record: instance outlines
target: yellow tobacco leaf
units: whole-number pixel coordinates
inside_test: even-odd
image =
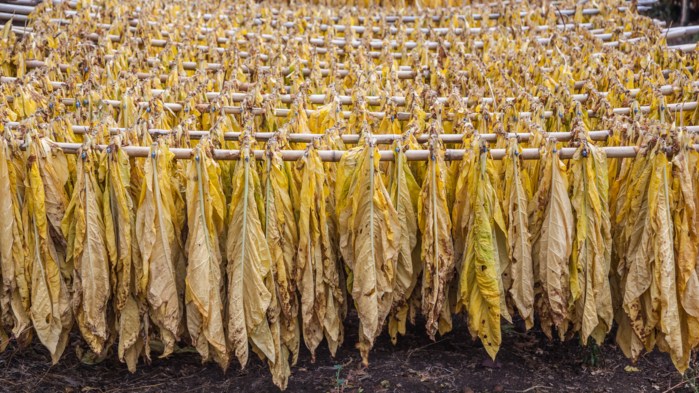
[[[31,265],[31,318],[37,335],[42,343],[50,352],[54,364],[58,361],[68,341],[68,335],[72,326],[72,319],[68,289],[65,280],[60,271],[61,257],[57,251],[58,247],[50,225],[49,202],[58,202],[60,199],[48,197],[53,188],[48,186],[46,179],[52,186],[61,183],[52,175],[56,172],[47,171],[47,146],[43,140],[32,138],[29,150],[27,176],[25,180],[25,204],[23,208],[24,226],[27,230],[28,257]],[[67,204],[60,206],[55,203],[52,209],[64,211]]]
[[[336,203],[337,184],[342,184],[339,180],[340,173],[338,164],[334,162],[324,162],[323,167],[328,193],[327,202],[328,224],[330,236],[333,242],[333,247],[336,251],[336,254],[339,254],[339,234],[338,229],[339,227]],[[347,150],[337,128],[332,128],[325,131],[324,135],[318,142],[318,148],[328,150],[338,150],[342,151]]]
[[[12,159],[12,151],[5,138],[0,138],[0,189],[4,190],[0,195],[0,228],[4,234],[0,239],[0,276],[2,280],[0,292],[0,308],[2,312],[1,319],[6,327],[21,344],[27,344],[27,339],[31,337],[30,306],[29,281],[31,277],[30,267],[27,263],[27,253],[20,201],[25,197],[20,194],[19,184],[20,179]]]
[[[177,265],[181,250],[178,240],[179,228],[176,228],[176,215],[181,213],[177,211],[173,198],[174,186],[172,180],[171,166],[174,154],[162,143],[157,143],[152,147],[148,157],[145,161],[143,181],[136,218],[136,233],[140,249],[145,277],[142,282],[145,286],[150,316],[157,327],[164,345],[163,358],[172,353],[179,336],[183,311],[179,295]]]
[[[298,274],[296,260],[296,249],[298,242],[298,231],[291,196],[291,175],[282,159],[280,150],[276,140],[270,140],[267,144],[268,153],[265,164],[264,178],[265,212],[265,236],[269,245],[272,262],[272,268],[281,315],[280,314],[281,335],[283,344],[292,355],[292,364],[296,363],[300,346],[299,307],[296,279]]]
[[[505,175],[505,181],[503,185],[503,205],[507,212],[504,216],[507,228],[508,250],[510,265],[506,271],[510,272],[511,287],[509,289],[509,293],[520,315],[524,321],[527,329],[531,328],[534,323],[534,276],[532,258],[532,249],[529,230],[529,219],[527,213],[527,193],[529,177],[523,174],[519,154],[521,150],[518,146],[516,138],[508,139],[506,154],[503,161],[503,167]]]
[[[412,174],[400,142],[394,143],[394,160],[389,169],[389,191],[392,203],[396,210],[400,227],[399,236],[397,242],[397,259],[392,310],[389,315],[388,329],[392,342],[396,343],[398,334],[404,335],[406,331],[406,325],[409,309],[409,301],[417,284],[418,277],[422,269],[421,260],[419,253],[420,249],[416,247],[419,236],[417,218],[417,203],[420,192],[420,188]]]
[[[129,371],[135,372],[138,359],[148,341],[143,339],[149,334],[145,331],[146,321],[146,280],[147,274],[143,269],[136,235],[136,213],[131,191],[129,157],[119,146],[120,140],[116,139],[115,143],[102,153],[100,168],[100,180],[104,184],[103,203],[103,211],[107,249],[112,273],[113,300],[119,339],[118,352],[119,359],[127,364]]]
[[[467,310],[469,331],[474,338],[479,337],[488,354],[494,359],[501,343],[501,333],[500,326],[501,310],[505,310],[502,286],[500,260],[498,254],[503,253],[502,249],[498,251],[498,232],[503,233],[504,227],[497,218],[503,219],[494,185],[489,174],[487,153],[479,138],[474,138],[471,148],[464,160],[468,169],[462,173],[458,181],[454,213],[459,219],[460,227],[454,230],[467,233],[461,236],[464,240],[460,269],[456,311]]]
[[[388,116],[388,115],[384,117],[378,127],[377,134],[388,134],[401,135],[401,127],[400,122],[394,114]]]
[[[187,315],[187,327],[194,346],[206,362],[213,358],[225,371],[229,362],[229,357],[224,329],[222,291],[223,286],[221,249],[219,243],[219,239],[223,232],[225,217],[225,202],[220,181],[220,170],[216,162],[210,156],[210,142],[206,139],[201,141],[195,150],[195,157],[187,165],[187,180],[186,189],[188,236],[185,248],[188,260],[185,288],[185,304]]]
[[[343,341],[344,333],[342,324],[345,312],[345,297],[342,273],[330,233],[329,222],[329,213],[327,207],[329,192],[323,169],[323,164],[316,149],[311,145],[298,164],[302,179],[300,189],[299,213],[298,274],[297,281],[301,298],[301,310],[302,326],[305,344],[315,360],[315,351],[325,335],[332,356]]]
[[[529,203],[529,226],[532,237],[532,256],[535,278],[541,288],[536,301],[536,310],[544,333],[550,338],[552,337],[552,328],[556,327],[561,338],[566,331],[564,324],[567,319],[570,293],[569,286],[569,260],[572,248],[574,221],[571,203],[568,194],[568,182],[565,165],[560,160],[554,142],[549,142],[541,158],[542,164],[539,184],[533,198]]]
[[[127,93],[122,95],[121,102],[121,110],[119,113],[118,122],[118,126],[127,128],[134,126],[137,119],[138,114],[138,110],[133,96]]]
[[[261,229],[261,222],[255,200],[255,183],[253,177],[256,176],[254,163],[250,163],[250,154],[249,150],[241,152],[241,159],[236,166],[233,178],[233,194],[229,209],[229,227],[226,248],[228,263],[228,340],[242,366],[247,365],[248,353],[248,340],[252,341],[257,340],[257,346],[264,349],[268,358],[274,359],[274,349],[266,317],[266,313],[271,301],[271,295],[265,286],[264,279],[270,271],[271,257]]]
[[[583,345],[591,335],[597,343],[603,342],[604,337],[611,327],[613,316],[610,285],[608,277],[610,268],[611,252],[611,226],[608,208],[608,189],[606,155],[601,149],[584,141],[576,151],[571,162],[569,170],[572,186],[572,203],[576,224],[570,268],[571,280],[572,307],[571,312],[575,329],[580,331]]]
[[[68,281],[73,273],[73,267],[65,259],[67,242],[62,232],[61,225],[67,207],[70,201],[69,195],[67,191],[70,187],[70,175],[66,155],[46,138],[32,139],[37,157],[39,157],[40,174],[45,192],[44,199],[45,210],[49,232],[53,238],[57,260],[67,262],[59,264],[64,280]]]
[[[316,110],[307,118],[305,114],[299,115],[301,120],[307,125],[307,129],[312,133],[318,134],[322,134],[327,130],[333,127],[339,119],[337,118],[339,105],[335,102],[331,102],[322,106]],[[307,132],[301,129],[296,132]]]
[[[263,229],[261,217],[265,211],[258,206],[259,182],[252,152],[249,147],[243,146],[233,177],[233,192],[229,209],[228,233],[226,243],[228,283],[228,341],[242,366],[246,365],[248,357],[248,341],[259,355],[267,360],[273,375],[273,379],[277,386],[284,387],[290,373],[287,354],[281,351],[279,333],[279,310],[273,295],[274,289],[271,270],[272,260]]]
[[[699,343],[699,274],[697,274],[697,257],[699,253],[699,236],[696,219],[697,215],[697,201],[699,191],[696,189],[695,180],[697,176],[696,165],[699,153],[693,149],[687,149],[679,152],[672,160],[673,168],[673,183],[672,190],[675,250],[677,269],[677,288],[682,308],[686,316],[686,337],[685,348],[694,349]]]
[[[623,178],[625,184],[619,187],[626,195],[624,203],[618,211],[617,221],[623,225],[616,250],[620,258],[616,271],[620,274],[619,291],[624,315],[617,315],[619,327],[616,340],[627,356],[634,360],[639,357],[644,348],[652,348],[655,343],[655,325],[657,321],[656,314],[646,295],[652,283],[652,271],[653,261],[651,245],[653,239],[651,221],[649,213],[649,187],[652,175],[653,158],[657,153],[644,148],[628,168],[629,174]]]
[[[356,306],[360,322],[359,347],[364,364],[368,364],[368,354],[376,337],[380,334],[393,302],[393,293],[397,255],[397,242],[400,230],[397,213],[384,186],[379,165],[379,151],[372,143],[345,152],[339,164],[339,171],[345,173],[337,184],[336,201],[340,238],[340,250],[345,262],[353,274],[351,293]]]
[[[448,297],[450,283],[454,273],[454,253],[451,235],[451,221],[448,211],[446,191],[446,180],[447,170],[444,158],[444,147],[434,136],[430,141],[430,155],[418,202],[418,223],[422,239],[421,257],[423,266],[422,287],[422,312],[426,319],[427,334],[433,339],[438,330],[442,334],[451,329],[451,310]]]
[[[528,198],[531,199],[535,191],[536,186],[540,181],[539,177],[542,173],[541,167],[545,164],[544,160],[541,159],[537,160],[525,160],[522,164],[522,171],[528,178],[529,189],[525,190],[528,192]],[[534,124],[528,123],[525,129],[523,126],[525,131],[529,131],[531,135],[527,143],[527,147],[532,148],[544,149],[545,142],[544,138],[543,129]]]
[[[658,324],[657,329],[658,346],[661,351],[668,352],[676,368],[683,374],[689,365],[691,349],[684,339],[680,316],[680,307],[676,282],[676,263],[674,251],[674,232],[672,214],[672,196],[671,192],[672,182],[670,178],[671,165],[666,155],[661,152],[652,158],[653,172],[648,191],[649,214],[653,233],[651,250],[653,257],[653,281],[651,291],[651,302],[658,311]]]
[[[69,240],[66,262],[74,267],[72,281],[72,301],[73,313],[81,333],[92,351],[99,355],[104,350],[109,338],[109,332],[107,318],[107,305],[111,296],[109,263],[105,235],[105,228],[102,216],[102,192],[96,178],[96,170],[99,163],[97,154],[88,147],[83,147],[79,152],[76,173],[76,179],[71,200],[62,222],[63,233]]]

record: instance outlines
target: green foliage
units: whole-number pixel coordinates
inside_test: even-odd
[[[598,367],[601,365],[602,361],[601,351],[600,347],[594,339],[590,338],[587,346],[582,347],[584,351],[583,363],[590,367]]]

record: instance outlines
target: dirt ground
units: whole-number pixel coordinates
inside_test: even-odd
[[[394,347],[386,334],[382,335],[372,351],[369,368],[362,367],[359,352],[353,348],[357,337],[357,318],[349,317],[345,324],[348,337],[334,360],[330,357],[324,344],[319,348],[317,361],[311,364],[309,352],[303,349],[298,363],[293,369],[288,388],[288,392],[523,392],[691,392],[696,376],[684,378],[675,370],[667,355],[656,352],[643,356],[633,370],[626,367],[631,364],[611,342],[601,346],[595,351],[583,347],[575,340],[564,343],[550,342],[539,332],[518,333],[512,326],[503,326],[504,341],[495,364],[488,361],[480,344],[471,340],[463,321],[455,321],[455,330],[434,342],[430,341],[421,327],[415,325]],[[152,365],[141,365],[133,375],[112,355],[101,363],[89,365],[80,361],[74,348],[80,345],[80,340],[76,334],[58,365],[51,366],[48,354],[39,343],[21,351],[11,346],[0,356],[0,391],[17,392],[32,391],[89,392],[207,392],[211,391],[276,392],[265,364],[252,357],[245,370],[233,363],[225,374],[214,364],[201,365],[199,356],[190,349],[184,349],[167,359],[154,359]],[[590,366],[594,359],[598,365]]]

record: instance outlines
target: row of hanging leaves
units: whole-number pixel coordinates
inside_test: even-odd
[[[417,144],[412,126],[392,145],[393,161],[386,165],[371,133],[364,129],[357,147],[344,151],[338,164],[323,163],[319,150],[345,150],[334,127],[308,145],[296,163],[282,160],[282,152],[289,144],[283,128],[268,142],[262,158],[254,154],[255,142],[247,131],[236,144],[241,153],[235,162],[214,160],[213,148],[222,142],[204,138],[195,145],[192,160],[175,160],[166,137],[153,143],[147,158],[133,158],[125,154],[121,135],[100,152],[87,137],[76,157],[65,155],[50,139],[29,133],[24,141],[1,138],[0,185],[11,192],[2,194],[1,221],[8,235],[1,240],[3,344],[11,337],[26,346],[35,334],[57,362],[64,350],[74,323],[94,355],[104,357],[115,342],[119,357],[134,372],[140,357],[149,362],[153,347],[165,357],[187,342],[207,361],[214,361],[226,370],[233,355],[245,367],[251,349],[269,365],[275,384],[284,389],[303,342],[313,357],[324,338],[333,356],[344,339],[344,320],[350,307],[356,308],[360,323],[357,347],[366,365],[374,342],[386,327],[394,343],[420,313],[431,338],[450,332],[454,313],[466,315],[470,332],[494,359],[502,342],[501,319],[511,322],[517,314],[529,330],[537,321],[546,335],[601,342],[616,320],[619,347],[633,360],[656,346],[669,353],[678,369],[683,372],[697,343],[699,281],[696,269],[697,247],[696,213],[699,154],[690,147],[691,140],[684,133],[624,135],[640,147],[637,159],[615,162],[589,141],[583,123],[576,125],[573,159],[560,160],[555,140],[538,139],[542,155],[538,166],[522,161],[516,138],[497,142],[507,150],[503,162],[490,159],[486,142],[476,133],[465,134],[463,160],[448,162],[438,119],[427,124],[431,136],[425,145]],[[427,163],[408,162],[406,151],[425,148],[429,153]]]

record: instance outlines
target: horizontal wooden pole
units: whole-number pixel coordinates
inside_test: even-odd
[[[699,32],[699,26],[689,26],[685,27],[675,27],[661,30],[660,33],[669,38],[678,38]],[[291,39],[305,42],[308,37],[267,34],[260,34],[249,32],[244,35],[249,40],[258,36],[267,41],[274,41],[281,40],[285,42]],[[344,33],[348,28],[361,35],[370,29],[372,33],[381,33],[381,28],[377,26],[337,25],[332,25],[333,30]],[[451,31],[457,36],[464,33],[464,28],[437,28],[433,29],[419,28],[418,30],[423,34],[430,32],[443,36]],[[602,29],[590,30],[594,36],[603,41],[609,41],[615,34],[607,32]],[[510,27],[499,26],[486,28],[487,32],[494,32],[503,28],[508,31],[515,32],[527,31],[531,28],[525,26],[516,30]],[[592,24],[587,23],[579,25],[568,24],[556,26],[557,30],[570,30],[580,26],[591,28]],[[150,40],[150,44],[155,47],[162,47],[169,42],[175,45],[183,45],[177,41],[158,40]],[[320,37],[311,38],[310,44],[322,47],[328,46],[328,42]],[[551,27],[547,25],[539,25],[534,27],[537,33],[552,31]],[[104,35],[96,33],[87,34],[88,39],[97,43]],[[376,39],[370,43],[373,49],[383,49],[383,41]],[[344,39],[333,39],[329,43],[336,46],[344,46],[348,44]],[[203,34],[215,31],[210,28],[201,28],[202,35],[197,38],[201,40],[206,40],[207,36]],[[478,27],[468,29],[469,34],[479,35],[485,29]],[[238,29],[225,30],[226,36],[233,37],[238,35]],[[121,42],[122,36],[112,34],[107,36],[113,42]],[[217,37],[217,44],[223,44],[230,43],[230,39],[226,37]],[[622,38],[630,39],[634,32],[626,31],[621,33]],[[160,34],[166,37],[172,36],[171,31],[161,29]],[[364,44],[360,41],[354,39],[350,44],[355,47]],[[427,46],[431,49],[437,48],[436,42],[428,41]],[[283,27],[290,28],[294,27],[294,22],[284,22]],[[319,31],[327,31],[330,26],[324,24],[319,27]],[[100,28],[109,30],[112,26],[108,24],[99,24]],[[409,35],[415,32],[416,28],[408,28],[404,31]],[[545,44],[549,42],[551,38],[539,38],[540,43]],[[484,42],[476,40],[475,44],[477,48],[482,48]],[[399,30],[393,27],[388,30],[390,34],[396,34]],[[52,19],[53,22],[59,22],[67,24],[68,20]],[[238,45],[245,45],[249,41],[237,40]],[[130,26],[129,32],[138,32],[136,27]],[[407,49],[411,49],[416,45],[408,43]],[[391,48],[399,47],[394,41]],[[157,22],[148,22],[154,26],[158,26]],[[618,44],[608,43],[608,45],[617,46]],[[32,31],[29,27],[27,31]]]
[[[692,102],[687,102],[667,104],[667,109],[671,112],[690,111],[696,109],[697,105],[696,101]],[[229,114],[242,114],[244,111],[242,107],[238,106],[221,106],[220,111]],[[185,110],[184,104],[167,102],[162,105],[173,112],[179,112]],[[288,117],[293,110],[285,108],[277,108],[273,110],[274,115],[278,117]],[[632,113],[632,108],[628,107],[612,108],[614,114],[626,115]],[[408,120],[412,118],[411,112],[397,112],[395,116],[399,120]],[[211,104],[196,104],[194,109],[197,109],[201,113],[210,111]],[[368,111],[367,114],[372,117],[381,119],[386,116],[386,112],[380,111]],[[253,115],[259,116],[267,113],[263,108],[256,107],[251,109]],[[122,102],[115,100],[102,100],[109,105],[119,107]],[[639,106],[640,113],[649,113],[651,108],[649,106]],[[554,115],[554,111],[543,111],[543,118],[549,118]],[[519,116],[525,118],[530,118],[533,112],[519,112]],[[350,118],[352,111],[341,111],[342,118]],[[137,105],[141,108],[147,108],[148,102],[138,102]],[[306,112],[309,116],[317,111],[309,108]],[[76,100],[72,99],[72,101],[66,101],[68,105],[74,104]],[[593,115],[595,110],[587,110],[588,115]],[[451,118],[454,114],[450,112],[447,116]],[[494,115],[502,112],[489,112]]]
[[[308,143],[322,136],[322,134],[302,133],[289,133],[287,136],[290,142]],[[379,144],[390,144],[394,141],[403,138],[404,134],[373,134],[372,137]],[[464,134],[441,134],[437,136],[442,142],[454,144],[462,143]],[[570,141],[574,136],[569,132],[548,132],[545,135],[558,141]],[[594,141],[605,141],[609,135],[609,130],[600,130],[598,131],[590,131],[588,135]],[[189,138],[194,139],[200,139],[211,135],[210,131],[196,130],[187,131]],[[355,144],[359,142],[360,138],[360,134],[344,134],[340,136],[343,142],[349,144]],[[259,141],[267,141],[277,135],[273,132],[258,132],[253,134],[254,138]],[[509,133],[505,136],[509,138],[515,137],[524,142],[528,141],[532,138],[532,133],[524,132],[526,133]],[[149,133],[154,136],[162,136],[171,134],[173,130],[157,129],[148,129]],[[224,140],[235,141],[239,140],[241,132],[224,132]],[[73,132],[78,135],[89,133],[90,127],[86,126],[72,126]],[[497,141],[498,134],[489,133],[487,134],[480,134],[480,137],[487,142],[493,143]],[[422,144],[428,141],[429,136],[424,134],[416,136],[416,140]],[[688,132],[695,133],[699,133],[699,126],[682,127]],[[125,128],[110,128],[111,135],[117,135],[125,131]]]
[[[673,103],[667,104],[667,110],[671,112],[690,111],[697,109],[697,101],[689,102]],[[242,114],[244,111],[242,107],[238,106],[223,106],[218,109],[228,114]],[[184,105],[179,103],[165,102],[162,106],[174,112],[179,112],[185,110]],[[275,108],[272,113],[277,117],[287,117],[292,113],[291,109],[283,108]],[[632,113],[632,108],[628,107],[621,107],[611,109],[614,114],[626,115]],[[211,104],[196,104],[194,109],[202,113],[210,111]],[[366,111],[370,117],[381,119],[386,116],[386,112],[380,111]],[[412,118],[411,112],[397,112],[395,115],[398,120],[408,120]],[[119,107],[122,105],[121,101],[115,100],[102,100],[105,104],[115,107]],[[253,115],[258,116],[266,114],[264,108],[255,107],[251,109]],[[519,112],[518,116],[525,118],[530,118],[534,112]],[[648,106],[639,106],[640,113],[649,113],[651,108]],[[543,111],[543,118],[549,118],[554,116],[554,111]],[[69,105],[75,105],[75,99],[68,98],[63,100],[64,104]],[[351,117],[352,111],[341,111],[342,117],[346,119]],[[146,102],[137,102],[138,108],[146,108],[149,104]],[[312,109],[307,109],[306,112],[309,116],[317,111]],[[589,116],[594,115],[595,110],[586,110]],[[455,114],[447,113],[448,118],[452,118]],[[495,115],[502,112],[489,112],[490,114]]]
[[[438,15],[390,15],[380,18],[376,16],[372,17],[358,16],[358,22],[363,24],[369,21],[377,22],[382,21],[389,23],[410,23],[421,22],[427,19],[433,22],[439,22],[445,20],[445,18],[451,18],[455,15],[449,14],[448,16]],[[457,19],[479,21],[484,19],[484,15],[480,13],[461,13],[456,15]],[[206,13],[201,16],[202,20],[208,22],[216,17],[220,19],[229,19],[229,14],[223,14],[215,15]],[[552,10],[555,14],[563,16],[572,16],[576,14],[576,9],[565,9],[563,10]],[[602,12],[597,8],[586,8],[582,10],[582,15],[589,16],[598,15]],[[505,15],[496,12],[486,15],[488,20],[498,19]],[[532,13],[539,12],[534,8],[529,11],[521,11],[519,17],[525,17]],[[77,15],[79,11],[66,10],[65,15],[69,17]],[[637,8],[638,11],[646,11],[651,9],[651,7],[640,5]],[[621,6],[616,8],[620,12],[626,12],[629,8],[625,6]],[[331,19],[336,22],[343,18],[334,15]],[[99,17],[99,13],[89,13],[90,17],[95,18]],[[132,25],[137,25],[139,21],[138,19],[132,19]],[[308,21],[312,21],[310,17],[306,17]]]
[[[308,143],[322,136],[324,134],[302,133],[291,133],[287,135],[289,142]],[[373,134],[372,136],[378,144],[389,144],[396,140],[403,138],[404,134]],[[443,143],[457,144],[462,142],[464,134],[441,134],[437,136]],[[568,132],[549,132],[544,135],[559,141],[568,141],[572,139],[572,134]],[[195,140],[210,136],[212,132],[205,130],[187,130],[188,137]],[[589,131],[590,138],[594,141],[605,141],[609,134],[608,130]],[[252,135],[258,141],[266,142],[278,134],[272,132],[257,132]],[[91,126],[74,125],[70,127],[75,135],[90,134]],[[340,136],[344,143],[355,144],[359,142],[360,134],[344,134]],[[147,130],[153,137],[164,136],[172,134],[173,130],[152,128]],[[522,133],[508,133],[506,137],[516,137],[521,141],[526,142],[532,137],[531,133],[526,132]],[[223,132],[224,140],[233,141],[239,141],[241,132]],[[479,135],[483,140],[493,143],[497,141],[498,134],[489,133]],[[109,129],[110,135],[118,135],[125,132],[128,128],[114,127]],[[6,122],[5,126],[10,129],[14,129],[20,126],[21,122]],[[688,132],[699,133],[699,126],[682,127]],[[427,142],[428,135],[416,135],[417,141],[421,143]]]
[[[313,94],[308,96],[308,103],[321,105],[328,103],[329,96],[325,94]],[[664,95],[671,95],[681,90],[672,85],[662,85],[657,88]],[[461,98],[464,103],[475,102],[492,103],[494,98],[488,97],[481,97],[477,100],[472,97],[466,96]],[[378,96],[367,96],[362,97],[368,105],[375,106],[382,105],[382,98]],[[405,106],[407,102],[406,98],[402,96],[392,96],[387,99],[397,106]],[[230,93],[229,98],[234,102],[243,102],[248,95],[245,93]],[[342,105],[354,105],[355,103],[351,96],[343,95],[336,96]],[[289,104],[294,103],[294,96],[290,94],[282,94],[278,96],[282,103]],[[573,94],[573,101],[584,102],[588,99],[588,94]],[[207,92],[206,96],[208,100],[214,100],[220,96],[221,92]],[[14,77],[0,77],[0,83],[12,83],[18,80]],[[68,85],[64,82],[51,81],[52,88],[62,88]],[[635,98],[639,93],[641,89],[629,89],[628,92],[630,97]],[[117,100],[102,100],[115,107],[121,106],[121,102]],[[159,96],[165,92],[161,89],[151,89],[150,92],[155,97]],[[66,105],[74,105],[75,100],[70,98],[65,98],[61,101]],[[439,97],[435,99],[437,103],[446,103],[449,97]],[[515,101],[514,97],[507,97],[504,101],[509,102]],[[692,82],[693,86],[699,87],[699,81]],[[262,94],[264,99],[270,98],[270,94]],[[599,92],[600,95],[607,96],[608,92]],[[7,97],[8,102],[12,102],[13,97]],[[538,96],[533,98],[538,100]]]
[[[323,134],[303,133],[288,133],[287,137],[289,142],[302,143],[309,143],[323,136]],[[404,134],[372,134],[372,138],[379,144],[389,144],[404,137]],[[436,136],[444,143],[453,144],[462,143],[465,134],[440,134]],[[569,132],[548,132],[543,134],[548,138],[563,142],[572,140],[573,134]],[[587,132],[592,141],[605,141],[610,134],[610,130],[596,130]],[[187,130],[188,138],[196,140],[211,136],[211,132],[204,130]],[[256,132],[252,134],[256,141],[265,142],[278,135],[274,132]],[[345,144],[357,144],[360,140],[360,134],[344,134],[339,136]],[[533,134],[528,132],[521,133],[509,133],[504,136],[511,139],[515,137],[524,142],[529,141]],[[75,135],[90,134],[91,126],[74,125],[70,127]],[[171,135],[173,130],[152,128],[147,131],[154,137]],[[223,132],[224,141],[238,141],[242,133],[238,132]],[[497,141],[498,133],[480,134],[481,139],[487,142],[493,143]],[[128,128],[114,127],[109,129],[110,135],[118,135],[128,130]],[[699,133],[699,126],[686,126],[680,128],[690,133]],[[428,141],[429,136],[425,134],[416,135],[416,139],[420,144]],[[21,122],[6,122],[5,126],[9,129],[15,129],[20,126]]]
[[[415,79],[418,74],[416,70],[400,66],[399,70],[395,71],[398,78],[404,80]],[[30,69],[45,67],[45,62],[41,60],[34,60],[30,59],[25,61],[26,67]],[[217,71],[224,70],[224,65],[217,63],[207,63],[207,70],[212,71]],[[194,62],[182,62],[182,67],[186,70],[197,70],[198,64]],[[62,72],[68,71],[72,65],[60,63],[58,66]],[[151,68],[159,64],[157,59],[151,58],[146,61]],[[349,71],[345,69],[341,69],[336,71],[339,77],[344,77],[348,75]],[[146,73],[136,73],[138,79],[147,79],[153,75]],[[265,72],[271,70],[271,66],[260,66],[256,68],[258,72]],[[330,75],[331,70],[327,68],[323,68],[319,70],[323,77]],[[288,75],[293,71],[289,66],[280,70],[284,75]],[[312,70],[308,68],[304,68],[300,70],[304,76],[309,76]],[[574,88],[581,88],[587,81],[575,81]],[[428,77],[430,73],[428,69],[420,70],[423,76]],[[244,65],[240,67],[243,72],[249,73],[250,69]],[[109,61],[113,59],[114,55],[105,55],[105,60]],[[663,71],[664,75],[670,74],[673,70],[668,69]],[[166,80],[168,75],[158,75],[162,80]],[[172,62],[169,67],[176,67],[176,63]],[[128,60],[133,62],[133,59]]]
[[[619,146],[615,147],[600,147],[608,158],[636,158],[639,148],[635,146]],[[217,160],[239,160],[241,150],[233,150],[213,149],[213,158]],[[328,162],[339,162],[346,151],[336,150],[318,150],[321,160]],[[148,157],[150,153],[150,147],[130,146],[121,147],[130,157]],[[427,161],[430,157],[430,150],[407,150],[405,154],[408,161]],[[195,149],[185,148],[169,148],[176,159],[190,159],[194,157]],[[306,150],[281,150],[281,154],[284,161],[297,161],[304,156]],[[69,154],[77,154],[83,145],[78,143],[63,143],[53,142],[54,145]],[[462,159],[467,149],[445,149],[445,161],[457,161]],[[531,160],[541,158],[541,150],[536,148],[523,148],[520,154],[521,159]],[[578,148],[565,147],[558,150],[559,157],[563,159],[571,159]],[[502,160],[506,154],[506,149],[489,149],[489,156],[495,160]],[[395,153],[391,150],[379,151],[381,161],[394,161]],[[261,160],[265,158],[266,150],[254,150],[253,153],[257,159]],[[102,150],[106,149],[108,145],[96,145],[97,149]],[[692,147],[699,151],[699,143]]]
[[[314,53],[323,54],[328,52],[327,46],[332,45],[342,48],[348,45],[357,48],[365,44],[359,40],[353,40],[349,43],[344,39],[335,39],[327,40],[323,38],[311,38],[298,36],[294,37],[262,34],[262,38],[268,41],[275,41],[281,38],[283,42],[292,39],[302,42],[308,41],[312,45]],[[629,38],[632,32],[626,32],[621,35],[627,39],[620,41],[608,41],[614,36],[610,33],[597,34],[597,38],[609,42],[604,42],[603,46],[610,47],[618,47],[622,42],[633,43],[645,39],[645,37],[639,37]],[[368,52],[370,58],[380,58],[384,55],[381,51],[387,43],[383,41],[375,40],[369,42],[370,48],[376,50]],[[389,44],[391,49],[402,48],[409,50],[415,49],[419,43],[412,41],[401,43],[392,40]],[[680,28],[673,33],[671,39],[699,32],[699,27],[693,26],[689,28]],[[442,43],[447,49],[455,45],[472,45],[476,50],[484,47],[483,41],[475,40],[471,42],[458,42],[454,44],[447,42]],[[180,46],[184,44],[175,41],[152,39],[148,42],[154,47],[164,47],[169,44]],[[206,45],[191,45],[199,50],[206,51],[212,49],[220,53],[225,53],[231,49],[224,47],[211,48]],[[439,47],[439,42],[427,40],[423,43],[424,47],[433,50]],[[102,34],[92,33],[87,35],[87,39],[97,42],[102,38]],[[552,38],[544,37],[537,37],[538,43],[545,45],[549,43]],[[667,48],[680,50],[687,52],[693,50],[681,45],[679,46],[670,46]],[[122,37],[118,35],[107,35],[112,42],[121,42]],[[217,44],[226,44],[231,41],[225,37],[217,37]],[[246,51],[240,51],[236,54],[242,58],[247,58],[251,55]],[[391,55],[398,60],[405,55],[401,52],[392,52]],[[258,54],[259,58],[265,61],[269,59],[268,55]],[[343,48],[336,52],[340,55],[348,54]],[[244,45],[248,41],[238,40],[237,45]],[[255,33],[247,33],[247,38],[255,37]],[[137,42],[142,43],[142,38],[132,38]],[[547,50],[547,54],[552,54],[554,50]],[[667,31],[669,37],[670,31]]]

